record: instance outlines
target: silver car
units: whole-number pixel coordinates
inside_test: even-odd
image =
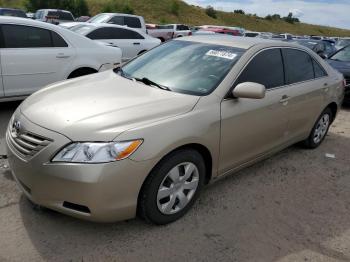
[[[138,214],[145,219],[156,224],[165,224],[179,219],[190,209],[206,184],[265,158],[289,146],[300,142],[308,148],[316,148],[322,143],[344,97],[343,76],[335,71],[312,51],[301,46],[280,42],[218,35],[214,36],[197,36],[170,41],[140,56],[117,69],[52,85],[27,98],[15,112],[9,124],[6,137],[7,141],[9,162],[18,185],[27,197],[35,203],[78,218],[105,222],[129,219]]]

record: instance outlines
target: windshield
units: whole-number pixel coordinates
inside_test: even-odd
[[[50,17],[52,17],[56,19],[68,21],[74,21],[74,19],[72,15],[70,15],[72,14],[68,12],[54,11],[49,11],[47,16]]]
[[[102,23],[106,22],[109,18],[110,16],[107,14],[101,14],[97,15],[88,20],[87,22],[92,23]]]
[[[139,79],[146,78],[160,85],[168,88],[173,91],[177,92],[202,96],[211,93],[221,82],[245,51],[244,49],[225,46],[193,42],[187,41],[173,40],[154,49],[131,61],[123,67],[123,72],[126,77]]]
[[[91,26],[89,25],[76,25],[69,29],[72,31],[82,35],[85,35],[93,29],[95,28],[92,24]]]
[[[350,46],[347,47],[341,50],[335,54],[329,59],[334,60],[345,62],[350,62]]]

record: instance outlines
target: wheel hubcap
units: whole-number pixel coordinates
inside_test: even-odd
[[[328,114],[324,114],[321,118],[317,124],[316,128],[314,132],[314,137],[313,139],[316,144],[320,143],[326,134],[330,124],[330,118]]]
[[[182,163],[176,166],[169,171],[163,180],[158,190],[157,197],[157,205],[160,212],[167,215],[176,213],[183,209],[190,201],[194,195],[198,187],[199,179],[199,172],[197,167],[193,163],[185,162],[187,163]]]

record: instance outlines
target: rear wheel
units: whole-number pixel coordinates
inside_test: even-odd
[[[322,113],[316,122],[311,132],[309,137],[304,142],[303,140],[303,145],[308,148],[312,149],[316,148],[322,143],[326,136],[328,132],[330,126],[333,120],[333,114],[331,109],[330,108],[326,108]]]
[[[198,197],[201,190],[204,184],[205,176],[205,166],[203,158],[196,150],[186,149],[174,152],[166,157],[156,166],[147,179],[140,194],[139,203],[139,214],[146,220],[155,224],[168,224],[182,217],[192,206]]]

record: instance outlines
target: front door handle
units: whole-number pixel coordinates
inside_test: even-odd
[[[279,102],[284,104],[289,101],[291,97],[287,96],[288,95],[283,95],[280,101]]]
[[[65,53],[60,53],[56,55],[56,58],[68,58],[71,56],[67,55],[63,54]]]
[[[132,44],[134,45],[140,45],[140,43],[139,42],[135,42],[135,43]]]

